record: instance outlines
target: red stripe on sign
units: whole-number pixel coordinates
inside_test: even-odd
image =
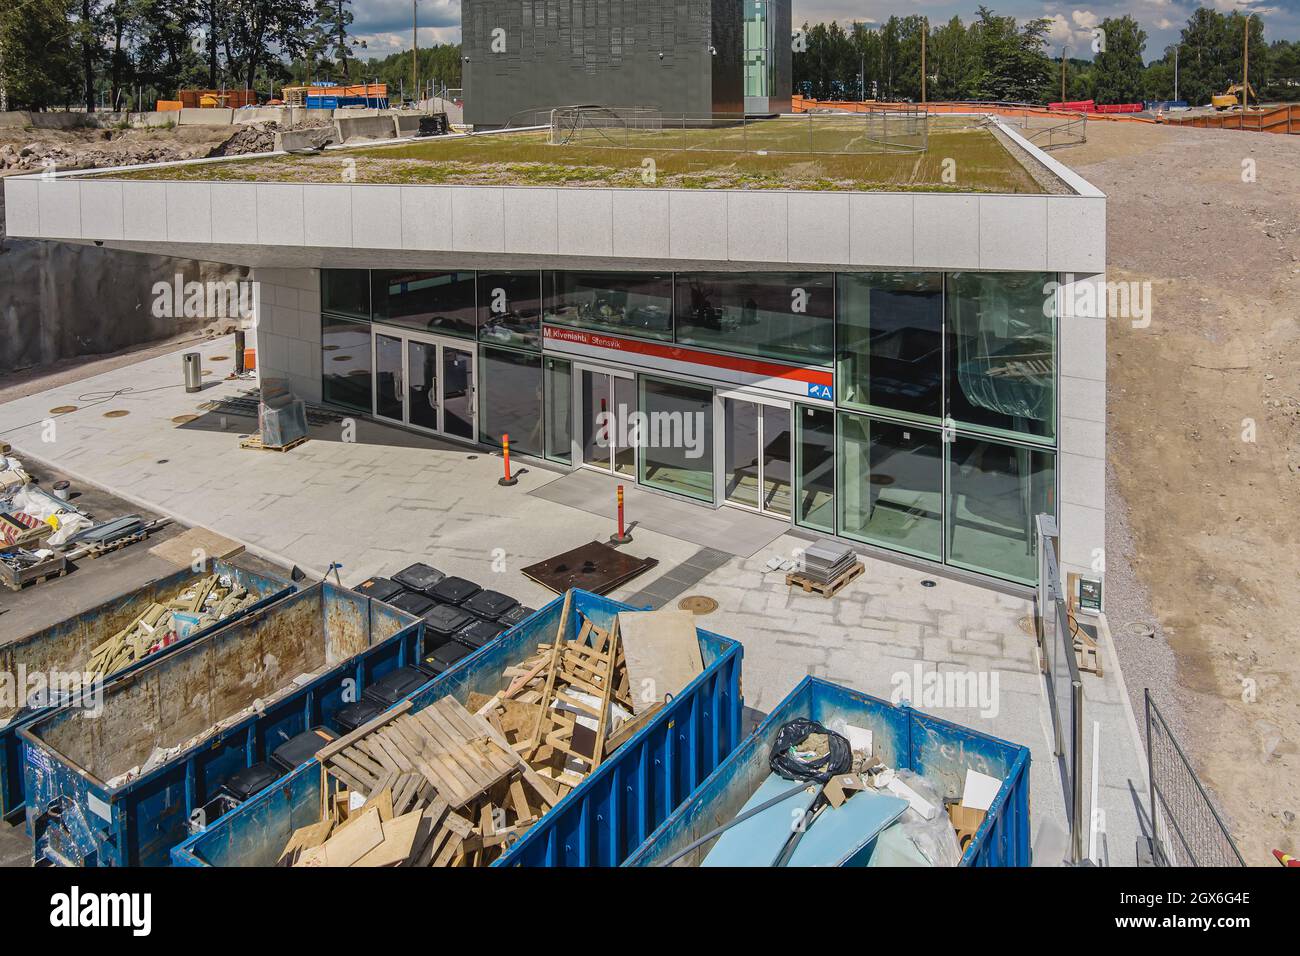
[[[833,383],[832,372],[792,367],[770,362],[733,356],[725,356],[693,349],[653,342],[635,340],[602,334],[546,325],[543,333],[547,339],[672,360],[709,367],[738,371],[770,378],[777,378],[830,387]]]

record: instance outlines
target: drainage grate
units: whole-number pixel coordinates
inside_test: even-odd
[[[703,615],[711,613],[718,609],[718,602],[714,599],[701,595],[691,595],[680,600],[677,605],[679,609],[690,611],[697,615]]]

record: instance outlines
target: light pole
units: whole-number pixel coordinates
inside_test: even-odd
[[[1175,44],[1175,57],[1174,96],[1173,95],[1174,102],[1178,102],[1179,98],[1179,61],[1180,45]]]
[[[1068,101],[1067,90],[1067,75],[1066,70],[1068,45],[1063,45],[1061,59],[1061,79],[1062,99],[1061,97],[1062,107]]]
[[[412,86],[416,109],[419,105],[418,62],[418,0],[412,0],[413,20],[413,49],[412,72]]]

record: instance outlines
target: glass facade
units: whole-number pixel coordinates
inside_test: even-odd
[[[372,369],[371,331],[369,324],[357,322],[331,315],[323,315],[321,329],[322,351],[322,398],[325,403],[363,412],[371,411],[373,378]]]
[[[544,361],[544,394],[546,458],[557,462],[569,464],[572,458],[573,417],[572,410],[572,367],[569,361],[548,356]]]
[[[885,422],[854,414],[839,413],[839,533],[853,539],[935,560],[942,558],[943,530],[943,453],[941,432],[913,425]]]
[[[771,95],[772,81],[769,61],[771,40],[769,36],[769,13],[767,0],[744,0],[744,95],[748,97],[767,97]]]
[[[838,354],[836,373],[837,401],[842,407],[881,411],[938,423],[943,413],[943,274],[868,273],[837,276]]]
[[[543,382],[542,359],[541,355],[481,345],[479,349],[480,405],[480,440],[486,444],[501,446],[501,435],[509,435],[512,451],[539,457],[544,455],[543,396]]]
[[[948,415],[960,426],[1011,436],[1037,437],[1049,442],[1055,438],[1055,383],[1056,379],[1054,297],[1046,294],[1043,287],[1054,277],[1043,273],[955,273],[948,276],[947,324],[947,383]]]
[[[508,432],[516,451],[575,466],[591,465],[694,500],[732,504],[788,518],[802,527],[1017,582],[1032,583],[1036,571],[1032,517],[1056,505],[1057,331],[1048,273],[624,273],[620,272],[325,270],[322,274],[322,395],[328,404],[495,445]],[[715,385],[627,368],[576,368],[567,357],[541,354],[543,322],[810,368],[834,368],[834,406],[729,395],[715,400]],[[428,345],[371,327],[373,321],[480,343]],[[601,416],[618,412],[615,435],[601,435]],[[477,399],[471,380],[477,351]]]
[[[713,501],[713,388],[640,376],[640,409],[643,414],[640,438],[640,481],[648,486],[709,502]]]
[[[549,295],[545,310],[545,321],[576,328],[612,332],[635,337],[665,340],[672,340],[672,298],[673,276],[668,273],[657,274],[594,272],[549,272]]]
[[[495,345],[529,349],[541,349],[541,311],[542,307],[541,276],[537,271],[478,273],[478,336],[480,341]]]
[[[476,274],[471,271],[446,272],[374,270],[371,276],[373,321],[424,332],[473,339],[476,334]]]
[[[834,347],[833,277],[828,274],[787,274],[683,273],[676,276],[676,342],[803,365],[830,366]]]
[[[949,446],[946,528],[947,561],[954,565],[1032,585],[1036,579],[1034,516],[1039,513],[1055,513],[1055,462],[1053,454],[1027,447],[959,436]]]

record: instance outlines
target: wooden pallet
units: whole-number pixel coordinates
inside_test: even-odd
[[[268,450],[280,452],[287,452],[306,442],[310,436],[304,436],[294,440],[282,446],[271,446],[263,444],[260,432],[240,439],[240,447],[258,450]]]
[[[833,597],[864,571],[864,565],[859,561],[831,582],[821,582],[798,572],[791,572],[786,575],[786,586],[800,586],[805,593],[819,593],[826,598]]]
[[[92,545],[87,549],[86,556],[92,559],[101,557],[133,544],[146,540],[149,535],[146,531],[141,530],[133,534],[115,540],[109,543]]]

